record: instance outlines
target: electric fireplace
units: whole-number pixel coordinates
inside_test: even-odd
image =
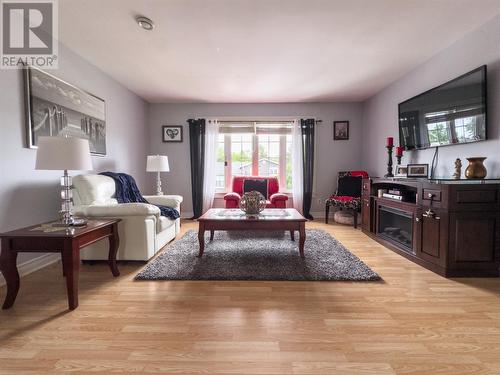
[[[405,251],[413,252],[413,213],[394,208],[385,206],[379,206],[378,213],[378,235],[383,238],[392,242],[395,242],[402,246]]]

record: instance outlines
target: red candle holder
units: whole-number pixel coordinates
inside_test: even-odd
[[[399,146],[397,147],[396,148],[396,153],[397,165],[400,165],[401,163],[401,159],[403,155],[403,147]]]
[[[394,177],[393,172],[392,174],[393,169],[392,154],[393,150],[393,146],[386,146],[388,154],[388,158],[387,171],[388,173],[383,176],[387,178],[390,177]]]

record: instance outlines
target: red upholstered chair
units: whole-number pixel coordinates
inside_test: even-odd
[[[369,177],[368,173],[364,171],[347,171],[345,172],[339,172],[338,177],[337,189],[336,193],[326,200],[325,205],[325,223],[328,223],[329,210],[330,206],[333,206],[351,213],[354,218],[354,227],[357,228],[357,215],[361,207],[361,201],[362,179]]]
[[[288,200],[288,196],[282,193],[279,193],[279,182],[277,177],[246,176],[234,176],[232,184],[232,192],[225,195],[224,198],[226,208],[238,208],[240,199],[243,194],[243,186],[244,180],[268,180],[268,197],[266,197],[267,203],[266,208],[286,208],[286,201]]]

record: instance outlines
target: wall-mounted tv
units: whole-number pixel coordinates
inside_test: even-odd
[[[405,101],[399,104],[399,125],[400,145],[407,150],[423,149],[425,148],[474,142],[486,140],[487,136],[487,73],[486,64],[468,73]]]

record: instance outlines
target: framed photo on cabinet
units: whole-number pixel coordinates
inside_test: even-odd
[[[426,178],[428,177],[429,171],[429,165],[427,164],[408,164],[407,169],[407,177]]]

